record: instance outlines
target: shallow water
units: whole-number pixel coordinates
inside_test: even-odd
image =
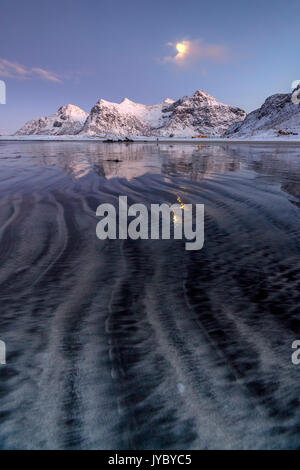
[[[300,448],[300,366],[291,364],[292,342],[300,337],[300,219],[300,147],[280,145],[182,145],[71,143],[8,143],[0,142],[0,339],[7,343],[7,365],[0,365],[0,448],[33,449],[93,448],[98,449],[241,449]],[[178,195],[186,203],[205,203],[205,243],[202,251],[185,251],[183,240],[101,241],[95,235],[96,223],[95,209],[102,202],[117,203],[118,195],[128,195],[128,203],[175,202]]]

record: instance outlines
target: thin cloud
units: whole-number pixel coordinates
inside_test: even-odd
[[[26,68],[21,65],[17,63],[11,62],[5,59],[0,59],[0,76],[2,77],[15,78],[28,78],[29,72]]]
[[[40,68],[32,68],[32,73],[36,75],[42,79],[49,81],[56,82],[61,82],[61,81],[56,75],[51,72],[48,71]]]
[[[167,42],[166,45],[174,49],[174,55],[165,56],[162,60],[163,63],[172,63],[178,65],[185,65],[206,60],[210,60],[216,62],[226,62],[229,57],[229,52],[227,47],[223,45],[217,44],[209,44],[204,42],[203,39],[195,39],[191,40],[184,40],[180,42],[176,43]]]
[[[31,69],[18,63],[9,61],[5,59],[0,59],[0,77],[3,77],[17,79],[33,79],[35,78],[53,82],[60,83],[61,79],[55,74],[51,72],[41,68],[36,67]]]

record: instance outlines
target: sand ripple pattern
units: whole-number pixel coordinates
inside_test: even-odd
[[[300,151],[295,147],[249,146],[133,145],[69,143],[0,143],[0,338],[7,343],[7,366],[0,366],[0,449],[243,449],[300,448],[300,393],[299,368],[291,363],[291,343],[300,337],[300,225],[299,217]],[[205,247],[199,252],[185,252],[183,241],[99,241],[95,235],[95,209],[102,202],[117,203],[118,195],[127,195],[130,202],[175,202],[178,194],[185,203],[205,203]]]

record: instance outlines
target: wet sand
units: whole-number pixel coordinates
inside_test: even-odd
[[[193,145],[109,144],[77,142],[0,142],[0,338],[7,344],[7,365],[0,367],[0,448],[7,449],[282,449],[300,447],[300,395],[299,366],[291,364],[292,342],[300,337],[300,222],[299,218],[300,184],[300,149],[294,146],[268,145]],[[127,195],[129,203],[175,203],[178,194],[184,203],[205,203],[205,245],[201,251],[187,252],[181,240],[99,240],[96,236],[96,207],[103,202],[117,203],[118,195]]]

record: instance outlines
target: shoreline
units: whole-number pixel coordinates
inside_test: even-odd
[[[281,144],[300,145],[300,136],[298,139],[288,138],[243,138],[237,139],[225,138],[196,138],[192,139],[188,138],[163,138],[165,137],[158,138],[148,137],[134,138],[129,141],[123,140],[116,140],[104,138],[92,137],[48,136],[39,135],[37,136],[0,136],[0,142],[73,142],[92,143],[125,144],[145,143],[154,144],[198,144],[196,145],[214,144]]]

